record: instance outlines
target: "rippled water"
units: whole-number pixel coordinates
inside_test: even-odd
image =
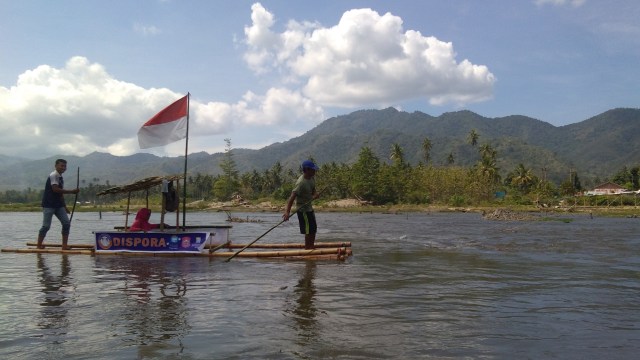
[[[318,213],[321,241],[352,241],[354,256],[346,262],[240,259],[166,258],[1,253],[0,263],[0,358],[23,359],[208,359],[259,358],[266,359],[483,358],[630,359],[640,353],[640,219],[563,216],[574,221],[496,222],[483,220],[479,214],[362,214]],[[41,218],[39,213],[2,213],[0,223],[5,234],[2,247],[24,247],[26,241],[34,241]],[[89,243],[93,229],[108,229],[124,222],[121,214],[76,213],[70,243]],[[230,236],[234,242],[250,242],[279,221],[279,214],[263,213],[233,214],[264,222],[235,224]],[[261,242],[302,242],[294,221],[272,230]],[[190,213],[190,223],[224,223],[225,213]],[[48,238],[58,241],[60,227],[55,221]]]

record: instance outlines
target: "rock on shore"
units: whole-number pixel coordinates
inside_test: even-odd
[[[533,220],[535,219],[532,215],[527,213],[517,212],[507,209],[495,209],[494,211],[488,212],[483,211],[483,218],[487,220],[493,220],[514,221]]]

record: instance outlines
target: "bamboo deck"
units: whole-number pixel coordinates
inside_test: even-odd
[[[246,258],[275,258],[293,260],[334,260],[343,261],[352,255],[351,242],[320,242],[315,244],[315,249],[309,250],[303,249],[305,245],[296,243],[278,244],[253,244],[246,248],[254,251],[244,251],[234,256]],[[95,252],[94,246],[90,244],[69,244],[70,249],[66,250],[61,249],[62,245],[54,243],[46,243],[44,249],[38,249],[36,243],[28,242],[29,248],[21,249],[3,248],[0,252],[20,253],[59,254],[82,255],[109,255],[132,256],[177,257],[222,257],[227,258],[232,256],[236,253],[232,251],[222,251],[222,249],[243,249],[247,244],[226,244],[222,246],[217,246],[213,252],[206,251],[199,253],[176,253],[142,252],[104,251]]]

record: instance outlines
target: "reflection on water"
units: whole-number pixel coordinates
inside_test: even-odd
[[[38,273],[40,277],[40,282],[42,286],[43,299],[40,304],[40,317],[38,321],[38,326],[42,329],[47,331],[47,336],[51,336],[56,337],[66,335],[69,324],[68,313],[68,308],[65,304],[74,291],[70,278],[71,267],[68,255],[63,255],[58,258],[51,258],[47,259],[47,255],[37,254],[36,256]],[[47,265],[47,261],[53,262],[60,261],[59,271],[53,270]],[[54,342],[61,342],[57,338]]]
[[[183,348],[182,340],[189,332],[188,316],[189,312],[186,306],[188,289],[185,274],[178,269],[172,269],[170,265],[175,265],[175,261],[159,261],[155,258],[126,258],[115,257],[111,258],[97,258],[95,273],[97,278],[111,281],[115,276],[120,281],[121,287],[110,294],[108,303],[113,305],[108,307],[109,318],[113,319],[111,336],[121,337],[124,346],[137,346],[138,358],[153,358],[158,355],[157,351],[166,351],[169,347],[176,353],[181,353]]]
[[[317,309],[314,303],[315,299],[316,291],[314,284],[314,280],[316,269],[316,261],[307,261],[304,268],[302,270],[302,274],[297,284],[294,289],[295,301],[295,305],[292,311],[296,324],[296,328],[298,335],[298,341],[299,345],[303,346],[313,341],[318,334],[316,315]]]

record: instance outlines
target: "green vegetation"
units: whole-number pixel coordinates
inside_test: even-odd
[[[613,157],[620,145],[633,154],[635,143],[610,140],[616,134],[633,134],[635,130],[631,126],[640,115],[640,109],[615,109],[578,124],[557,128],[533,119],[517,116],[494,119],[487,119],[468,111],[444,114],[437,118],[419,113],[410,114],[390,109],[361,111],[328,120],[308,133],[285,144],[275,144],[257,152],[232,149],[231,140],[226,138],[224,155],[211,156],[205,153],[193,154],[189,157],[190,168],[197,169],[187,177],[187,203],[191,209],[207,209],[212,202],[232,202],[247,204],[269,202],[279,206],[286,200],[299,173],[296,164],[315,153],[336,161],[320,161],[321,168],[317,175],[317,186],[324,191],[320,202],[337,199],[354,198],[361,204],[390,208],[414,209],[428,207],[506,207],[536,210],[587,208],[611,208],[637,207],[638,195],[600,196],[577,196],[584,188],[576,168],[585,169],[584,182],[590,187],[610,180],[632,191],[640,189],[640,166],[623,166],[611,176],[600,175]],[[155,175],[180,173],[181,160],[168,158],[158,159],[150,154],[139,154],[119,160],[107,154],[94,153],[86,157],[89,174],[109,174],[110,178],[135,179],[142,173]],[[122,211],[126,209],[126,194],[97,197],[97,193],[111,187],[108,180],[101,184],[100,178],[82,179],[78,211],[111,210]],[[42,191],[32,187],[25,190],[8,190],[0,194],[0,210],[21,211],[38,210]],[[161,198],[156,190],[131,194],[132,207],[141,206],[159,207]],[[31,164],[38,171],[52,163],[47,161]],[[592,164],[602,164],[601,169]]]
[[[256,150],[246,149],[233,149],[233,157],[239,176],[256,171],[261,174],[279,161],[283,169],[283,174],[291,169],[297,170],[300,161],[313,154],[319,163],[354,164],[362,147],[368,147],[382,162],[391,163],[390,154],[392,144],[397,144],[402,151],[403,162],[415,166],[419,165],[473,167],[481,158],[478,148],[488,144],[498,153],[496,164],[503,179],[521,163],[533,174],[558,186],[570,180],[569,172],[578,173],[581,187],[589,189],[608,181],[633,184],[632,167],[638,165],[640,142],[634,141],[640,134],[640,109],[614,109],[578,123],[557,127],[529,117],[516,115],[499,118],[486,118],[468,111],[446,113],[436,117],[419,112],[408,113],[389,108],[382,110],[362,110],[328,119],[301,136]],[[74,171],[77,166],[81,168],[81,187],[115,184],[120,186],[148,176],[181,174],[183,170],[184,157],[161,157],[143,153],[121,156],[95,152],[84,156],[63,155],[69,162],[70,171],[65,175],[68,183],[75,183]],[[44,183],[44,177],[59,154],[46,159],[27,161],[15,159],[0,168],[0,191],[35,189],[36,197]],[[192,176],[205,175],[228,175],[221,164],[229,159],[229,151],[211,154],[202,152],[189,154],[188,165]],[[620,182],[611,175],[627,167],[626,180]],[[219,191],[228,192],[236,184],[223,182],[217,186]],[[93,201],[89,198],[82,201]]]
[[[578,174],[572,170],[568,179],[557,186],[543,177],[538,177],[521,162],[502,179],[498,166],[499,154],[489,142],[477,147],[478,133],[473,130],[468,136],[469,146],[477,151],[479,160],[472,166],[459,166],[450,161],[446,165],[436,166],[429,163],[429,153],[433,145],[426,137],[423,142],[424,162],[414,166],[406,162],[404,150],[398,143],[393,143],[388,154],[388,162],[378,157],[369,146],[362,147],[354,164],[339,164],[334,162],[322,164],[317,176],[318,188],[324,189],[323,200],[355,198],[363,204],[383,206],[435,206],[466,207],[523,206],[533,209],[549,209],[554,206],[569,207],[612,207],[637,206],[638,197],[633,195],[619,196],[574,196],[581,188]],[[226,139],[225,157],[219,165],[223,173],[215,176],[198,173],[187,178],[187,198],[190,208],[206,209],[209,202],[223,202],[233,200],[246,202],[267,201],[281,204],[286,200],[299,173],[293,169],[284,169],[278,161],[270,168],[261,172],[255,170],[242,174],[238,172],[230,139]],[[126,210],[126,194],[112,195],[99,198],[95,194],[110,186],[90,184],[81,188],[79,211],[114,210],[121,211]],[[31,211],[39,209],[39,202],[42,192],[29,189],[22,192],[11,190],[0,195],[1,210],[20,211]],[[625,168],[611,178],[632,190],[638,190],[639,167]],[[156,192],[140,192],[132,194],[131,207],[148,206],[158,208],[162,197]]]

